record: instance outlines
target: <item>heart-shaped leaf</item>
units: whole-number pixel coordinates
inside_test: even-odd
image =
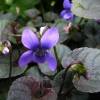
[[[85,79],[82,75],[79,80],[79,78],[74,78],[73,82],[76,88],[81,91],[84,92],[88,92],[92,93],[95,92],[99,92],[100,90],[100,84],[99,86],[100,82],[100,51],[99,49],[95,49],[86,47],[82,47],[84,48],[81,48],[73,50],[72,57],[76,60],[77,60],[81,61],[84,65],[87,71],[87,75],[88,79]]]
[[[57,95],[53,89],[51,88],[47,88],[41,85],[40,86],[41,82],[38,80],[37,79],[37,78],[29,76],[25,77],[22,77],[13,82],[13,84],[12,84],[8,93],[8,97],[7,100],[56,100],[57,96]]]
[[[56,46],[57,56],[58,54],[59,61],[62,61],[63,57],[66,56],[67,56],[72,52],[69,47],[66,46],[62,44],[60,44]]]
[[[89,1],[85,0],[71,0],[73,1],[72,12],[76,15],[78,16],[87,18],[92,19],[100,19],[100,12],[99,14],[100,8],[100,0],[94,0],[96,1],[92,0],[87,0]]]

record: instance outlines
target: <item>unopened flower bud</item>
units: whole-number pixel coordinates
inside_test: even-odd
[[[11,49],[11,45],[10,41],[6,40],[8,41],[4,41],[3,43],[4,47],[6,47],[10,50]]]
[[[67,33],[69,33],[72,27],[72,23],[71,22],[66,26],[64,27],[64,31]]]
[[[41,27],[40,30],[40,34],[42,37],[43,33],[49,28],[47,26],[43,26],[45,27]]]
[[[86,69],[84,65],[81,63],[74,63],[76,64],[72,64],[70,68],[71,68],[71,70],[76,72],[80,75],[84,75],[86,73]]]
[[[9,53],[9,49],[6,47],[4,47],[4,49],[2,51],[3,54],[8,54]]]

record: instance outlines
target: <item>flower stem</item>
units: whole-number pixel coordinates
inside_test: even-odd
[[[9,74],[9,78],[11,78],[12,70],[12,50],[10,53],[10,63]]]
[[[78,23],[78,25],[80,25],[84,19],[83,16]]]
[[[84,25],[88,22],[88,19],[84,19],[83,16],[78,23],[78,26],[80,26],[83,21]]]
[[[16,39],[16,45],[18,52],[19,56],[18,54],[19,57],[21,53],[20,54],[20,50],[18,45],[18,41]]]
[[[59,90],[57,98],[57,100],[61,100],[61,96],[64,85],[66,76],[67,74],[67,72],[70,67],[68,66],[65,70],[64,75],[63,73],[63,78],[62,83]]]
[[[44,15],[45,11],[43,6],[43,2],[44,1],[40,0],[40,6],[42,15],[43,21],[45,19]]]
[[[55,56],[57,60],[58,66],[57,68],[59,69],[57,71],[59,72],[62,68],[61,62],[59,58],[57,53],[57,49],[55,45],[54,50]]]
[[[59,56],[58,58],[56,47],[54,47],[54,52],[57,60],[59,60]]]

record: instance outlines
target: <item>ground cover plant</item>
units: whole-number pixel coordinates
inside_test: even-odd
[[[100,12],[100,0],[0,0],[0,100],[99,100],[100,90]]]

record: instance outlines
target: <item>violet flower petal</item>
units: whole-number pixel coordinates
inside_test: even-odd
[[[19,60],[19,66],[23,68],[24,67],[29,63],[32,61],[32,53],[34,53],[30,50],[27,51],[21,55],[20,59]]]
[[[46,58],[47,64],[48,62],[48,67],[49,67],[51,71],[55,71],[57,66],[57,62],[55,57],[49,52],[48,54],[47,52]]]
[[[70,11],[64,10],[63,10],[60,15],[62,15],[60,16],[66,20],[73,19],[73,15],[71,11],[69,10]]]
[[[71,8],[71,4],[69,0],[64,0],[63,3],[63,7],[66,9]]]
[[[59,35],[58,30],[56,27],[52,27],[46,31],[43,35],[41,39],[41,47],[44,49],[49,49],[56,45],[59,39]]]
[[[45,59],[45,55],[41,56],[39,56],[35,54],[33,54],[32,57],[33,62],[40,63],[44,63],[46,58]]]
[[[22,35],[22,43],[26,48],[34,50],[37,49],[38,45],[39,47],[39,42],[38,37],[34,34],[36,33],[32,32],[32,30],[30,28],[26,27],[23,32]]]

